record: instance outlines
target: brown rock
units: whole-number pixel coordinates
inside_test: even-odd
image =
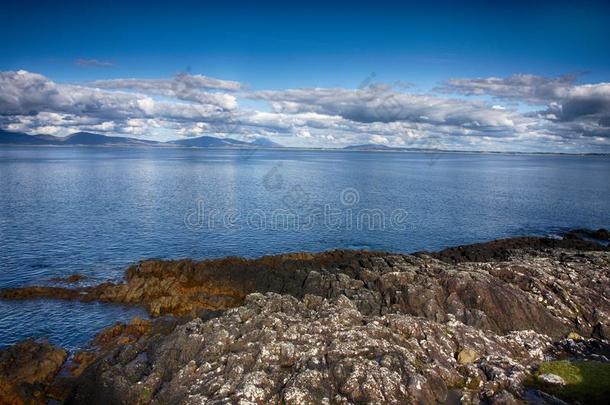
[[[73,274],[67,277],[58,277],[52,278],[48,281],[54,282],[63,283],[76,283],[84,280],[88,278],[87,277],[83,275],[77,274]]]
[[[47,343],[42,343],[31,340],[25,340],[0,351],[0,404],[46,404],[46,390],[67,357],[67,353],[62,349],[53,346]]]
[[[288,294],[300,298],[309,293],[328,298],[344,295],[366,314],[406,313],[441,322],[453,317],[475,327],[505,333],[515,330],[534,329],[558,338],[574,330],[584,336],[608,337],[610,321],[610,303],[606,298],[606,287],[610,282],[610,253],[597,245],[582,241],[561,241],[539,238],[518,238],[469,246],[475,252],[495,252],[493,257],[507,261],[480,262],[464,261],[454,264],[436,260],[428,255],[415,256],[353,251],[335,251],[317,254],[296,254],[265,257],[253,260],[232,258],[195,262],[191,260],[168,261],[150,260],[128,268],[125,283],[80,288],[30,287],[1,291],[0,297],[7,299],[39,298],[44,297],[103,301],[146,306],[153,317],[167,314],[192,316],[207,310],[224,310],[241,305],[246,295],[253,292],[274,292]],[[591,251],[569,250],[556,246],[565,246],[596,249]]]
[[[460,351],[457,356],[457,360],[458,364],[467,364],[475,362],[480,356],[479,356],[477,352],[471,349],[467,348],[465,348]]]

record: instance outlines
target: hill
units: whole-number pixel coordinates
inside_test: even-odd
[[[0,144],[9,145],[42,145],[75,146],[79,145],[98,146],[178,146],[212,148],[236,148],[264,147],[271,148],[282,147],[281,145],[265,138],[259,138],[252,142],[247,142],[229,138],[220,138],[209,136],[204,136],[193,138],[189,138],[166,142],[162,142],[118,136],[112,136],[87,132],[80,132],[74,133],[65,137],[59,137],[48,135],[30,135],[22,133],[0,130]]]

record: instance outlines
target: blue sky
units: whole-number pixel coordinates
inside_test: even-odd
[[[610,83],[610,4],[582,2],[427,2],[424,6],[379,1],[336,4],[331,2],[269,3],[173,2],[169,5],[155,2],[22,2],[3,5],[0,32],[5,41],[0,56],[0,72],[25,71],[42,76],[66,93],[75,89],[61,85],[91,87],[92,81],[131,78],[143,80],[174,78],[183,73],[239,82],[242,88],[234,94],[240,110],[287,114],[318,114],[352,120],[360,136],[343,136],[344,122],[335,123],[337,128],[295,124],[297,128],[253,130],[252,120],[229,119],[239,130],[233,137],[266,136],[294,145],[321,146],[386,138],[389,144],[400,144],[387,137],[391,129],[370,128],[372,121],[390,124],[388,117],[378,120],[354,118],[351,113],[304,96],[251,94],[258,92],[316,88],[361,90],[360,103],[353,101],[356,111],[376,103],[363,87],[389,85],[393,88],[373,91],[385,99],[395,93],[410,111],[396,121],[423,124],[418,117],[413,119],[411,95],[478,102],[520,112],[546,112],[542,120],[550,120],[549,129],[535,141],[503,135],[505,142],[495,141],[489,147],[504,149],[605,149],[608,145],[606,87],[593,88],[594,100],[584,99],[585,106],[603,103],[575,122],[549,115],[552,104],[574,103],[573,93],[582,99],[580,85]],[[34,112],[6,104],[4,128],[54,133],[51,126],[60,134],[87,127],[67,118],[65,126],[56,117],[52,125],[45,125],[44,116],[28,121],[32,113],[77,114],[78,108],[37,105]],[[509,78],[518,75],[547,79],[551,81],[527,80],[529,84],[547,86],[564,75],[574,75],[572,81],[548,98],[514,93],[511,89],[484,88],[472,82],[467,88],[446,85],[450,79]],[[410,138],[432,137],[441,145],[469,148],[478,147],[460,138],[443,139],[453,134],[450,127],[438,132],[412,125],[408,129],[418,132]],[[173,125],[149,128],[149,135],[165,139],[196,134]],[[581,143],[571,139],[571,145],[552,144],[552,135],[564,131],[584,131]],[[194,101],[156,90],[145,94],[157,101]],[[220,118],[204,116],[199,121],[210,135],[229,136],[208,123]],[[459,126],[458,131],[481,122],[465,120],[443,120],[442,124]],[[114,87],[105,82],[106,92],[142,92],[142,88]],[[128,130],[118,122],[111,130],[119,134],[145,136]],[[141,113],[115,119],[155,119],[154,115]],[[16,79],[6,75],[2,86],[13,86]],[[300,129],[311,137],[290,137]],[[112,114],[104,114],[95,125],[112,118]],[[217,93],[227,90],[206,87],[206,91]],[[489,137],[496,137],[501,128],[493,128]],[[417,105],[428,102],[424,98],[416,100]],[[319,138],[334,133],[332,140]],[[332,102],[343,104],[340,96]]]

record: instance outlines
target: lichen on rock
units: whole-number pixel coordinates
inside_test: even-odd
[[[411,255],[356,251],[334,251],[317,254],[290,254],[252,259],[230,258],[197,262],[190,260],[169,261],[149,260],[128,268],[124,282],[72,288],[40,286],[3,290],[0,299],[48,298],[94,300],[146,306],[153,319],[115,325],[101,332],[87,349],[72,356],[64,366],[68,374],[43,383],[38,395],[50,394],[69,403],[111,404],[188,403],[444,403],[514,403],[527,399],[540,366],[553,361],[610,363],[609,327],[610,323],[610,250],[572,235],[566,239],[518,238]],[[539,398],[551,398],[548,393],[536,391]]]

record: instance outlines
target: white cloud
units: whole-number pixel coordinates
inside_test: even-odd
[[[82,130],[157,139],[169,139],[187,136],[213,135],[247,139],[265,136],[287,145],[321,146],[374,143],[412,147],[512,150],[609,149],[610,107],[610,83],[577,85],[572,78],[547,79],[529,75],[516,75],[508,78],[454,79],[447,81],[440,90],[445,93],[460,93],[460,97],[443,96],[436,93],[412,93],[407,89],[378,84],[359,89],[329,88],[290,89],[248,92],[241,83],[196,75],[179,75],[170,79],[120,79],[97,81],[78,85],[55,83],[39,73],[19,72],[0,72],[0,127],[31,133],[50,133],[63,135]],[[240,108],[239,100],[246,98],[268,104],[269,110]],[[519,104],[545,105],[537,111],[519,112]],[[495,104],[469,95],[486,95],[497,99]]]
[[[547,106],[538,112],[539,117],[552,121],[562,121],[566,130],[578,132],[586,136],[593,136],[610,137],[610,83],[583,84],[578,85],[574,76],[565,76],[557,78],[549,78],[531,75],[515,75],[504,78],[450,79],[443,84],[438,90],[442,92],[466,95],[487,95],[501,99],[512,100],[532,105]]]
[[[386,137],[379,135],[372,135],[370,138],[370,142],[376,144],[388,145],[390,143],[388,139]]]

